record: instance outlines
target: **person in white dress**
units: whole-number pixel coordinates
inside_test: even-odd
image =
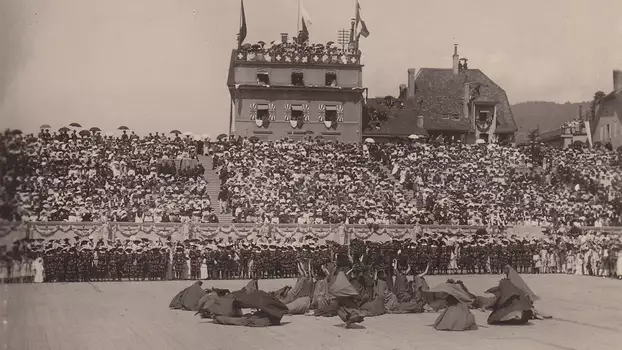
[[[34,283],[42,283],[44,279],[44,273],[43,260],[40,256],[33,262],[34,278]]]
[[[618,248],[617,254],[616,271],[616,275],[618,279],[622,279],[622,250],[619,250]]]

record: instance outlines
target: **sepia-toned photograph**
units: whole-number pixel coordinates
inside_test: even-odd
[[[485,350],[600,350],[622,348],[622,0],[0,0],[0,350]]]

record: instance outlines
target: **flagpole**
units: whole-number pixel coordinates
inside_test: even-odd
[[[301,1],[303,0],[298,0],[297,20],[297,29],[296,36],[298,36],[299,31],[300,33],[301,11]]]
[[[241,42],[240,37],[242,24],[243,20],[242,16],[243,16],[242,12],[243,4],[243,0],[241,0],[241,7],[239,23],[238,29],[239,28],[238,32],[237,41],[237,46],[239,50],[241,46]]]

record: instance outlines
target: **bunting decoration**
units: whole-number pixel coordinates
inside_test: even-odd
[[[307,104],[302,104],[303,112],[304,121],[309,121],[310,119],[310,112],[309,105]]]
[[[319,107],[319,122],[324,122],[326,117],[326,107],[324,104],[320,104]]]
[[[275,121],[276,119],[276,107],[274,103],[269,103],[268,107],[269,111],[269,120],[271,121]]]
[[[290,121],[292,114],[292,105],[287,103],[287,104],[284,105],[284,111],[285,121]]]
[[[250,120],[256,120],[257,118],[257,103],[251,103],[250,106]]]
[[[446,233],[453,235],[474,235],[482,226],[469,226],[415,225],[381,225],[377,224],[363,225],[331,225],[259,224],[236,224],[228,225],[204,223],[79,223],[53,222],[31,222],[18,225],[0,224],[1,237],[6,241],[28,238],[35,239],[39,238],[48,239],[99,237],[111,239],[129,239],[146,238],[150,239],[169,238],[173,240],[180,240],[196,238],[219,238],[230,237],[236,239],[260,235],[265,236],[276,234],[286,238],[298,237],[310,234],[320,239],[348,235],[361,239],[368,239],[375,235],[398,239],[410,238],[415,240],[423,234]],[[487,231],[493,233],[500,234],[532,235],[531,231],[527,231],[521,227],[494,228],[488,227]]]
[[[344,114],[343,105],[342,106],[341,104],[336,106],[337,112],[337,122],[343,122],[344,118]]]

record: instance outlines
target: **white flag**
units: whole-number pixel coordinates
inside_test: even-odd
[[[312,23],[311,17],[305,8],[302,0],[299,0],[299,8],[301,19],[304,21],[306,26],[308,27],[313,24]]]

